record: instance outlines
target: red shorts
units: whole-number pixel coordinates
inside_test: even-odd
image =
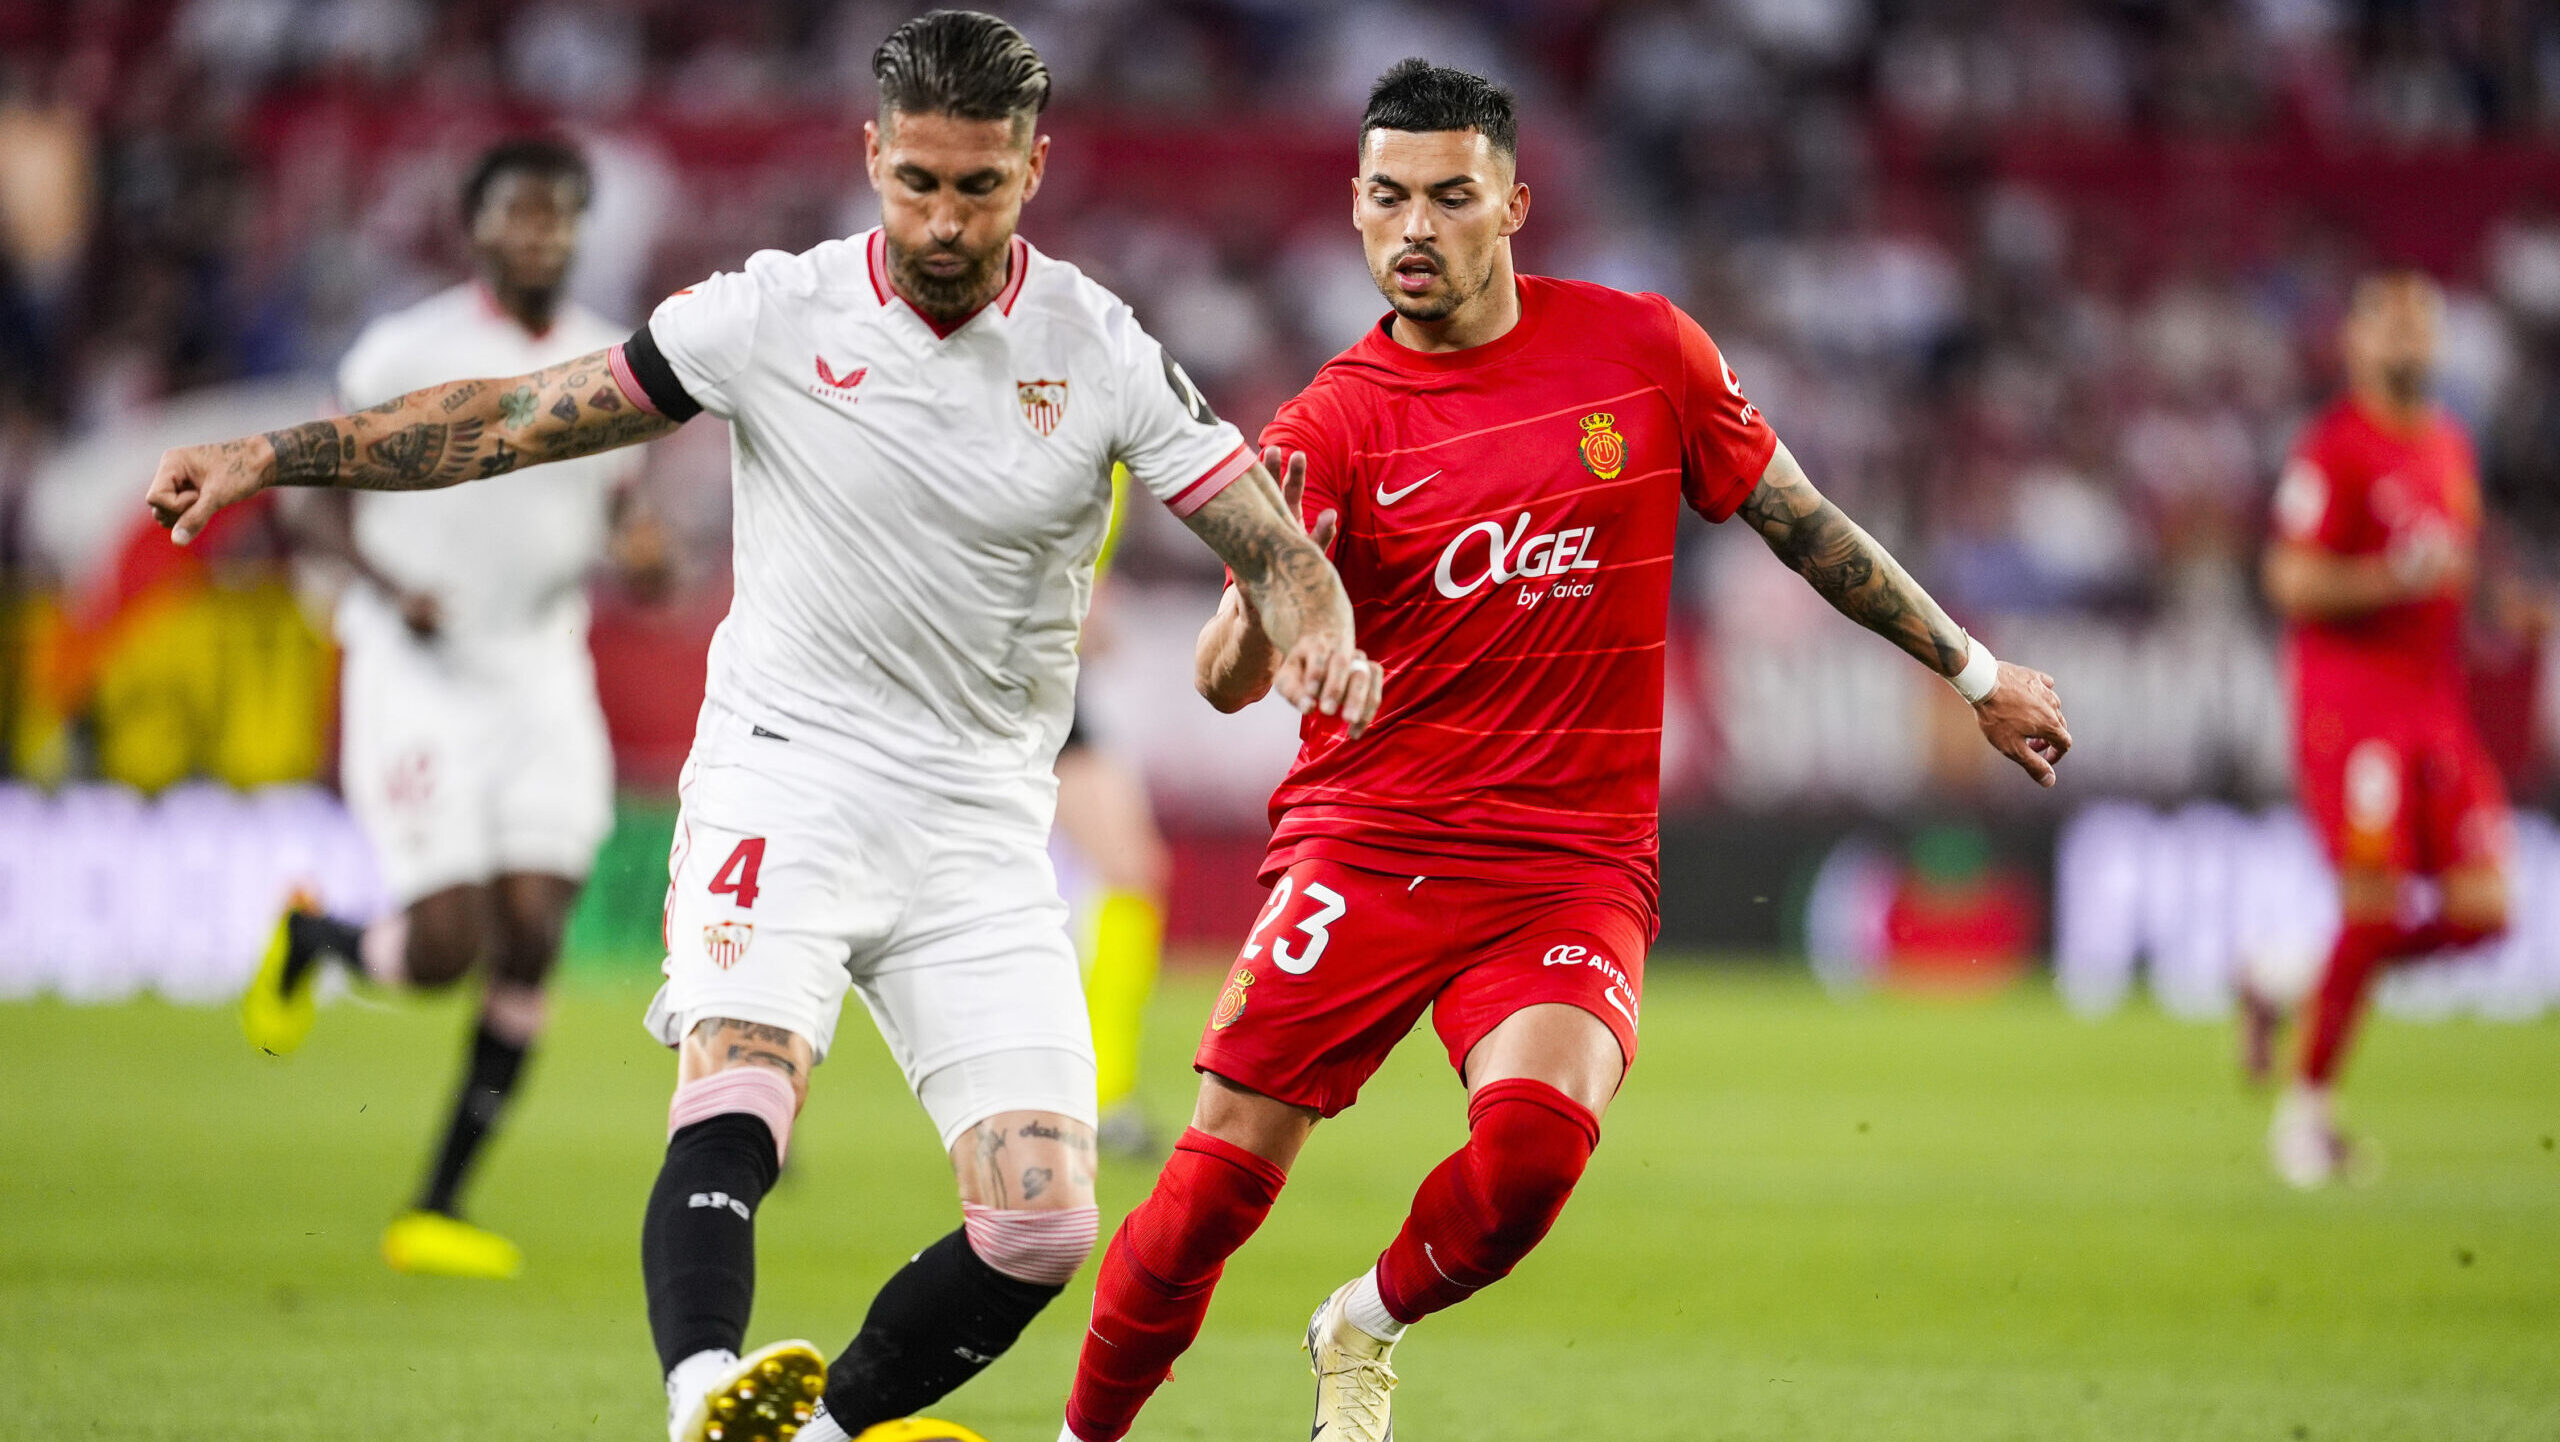
[[[1212,1012],[1194,1066],[1279,1100],[1334,1115],[1351,1105],[1362,1086],[1428,1007],[1453,1066],[1461,1069],[1475,1044],[1506,1018],[1531,1005],[1560,1002],[1585,1010],[1609,1025],[1629,1066],[1636,1054],[1643,960],[1652,930],[1649,912],[1629,888],[1602,883],[1555,888],[1483,880],[1387,874],[1318,858],[1292,864],[1275,885]]]
[[[2309,709],[2297,731],[2298,788],[2305,807],[2336,864],[2432,875],[2464,865],[2500,862],[2506,853],[2509,828],[2507,796],[2496,765],[2467,716],[2428,709],[2361,714],[2334,708]]]

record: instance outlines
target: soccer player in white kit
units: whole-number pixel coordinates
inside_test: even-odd
[[[319,492],[294,510],[301,551],[335,559],[353,573],[336,616],[343,654],[342,788],[376,855],[394,910],[367,929],[296,903],[282,920],[241,1011],[251,1043],[276,1055],[294,1050],[311,1027],[314,972],[328,958],[383,984],[434,990],[480,971],[486,995],[448,1127],[414,1207],[385,1231],[384,1257],[399,1270],[506,1277],[521,1264],[512,1242],[461,1221],[457,1202],[464,1179],[513,1091],[545,1017],[545,988],[572,906],[612,820],[613,765],[586,642],[585,582],[615,540],[653,531],[628,502],[631,457],[598,456],[567,463],[545,486],[422,494]],[[592,352],[626,334],[562,293],[592,182],[581,156],[556,141],[521,138],[485,152],[462,189],[475,278],[370,324],[344,359],[338,381],[342,404],[369,407],[436,381],[529,370]]]
[[[651,1032],[681,1052],[666,1158],[643,1225],[643,1270],[678,1442],[837,1441],[934,1401],[988,1365],[1069,1279],[1093,1246],[1094,1062],[1065,911],[1045,849],[1055,796],[1051,763],[1071,719],[1076,644],[1117,462],[1212,545],[1281,654],[1281,695],[1364,729],[1378,702],[1378,672],[1354,646],[1348,598],[1270,475],[1118,299],[1013,234],[1045,167],[1048,70],[1016,30],[986,15],[938,10],[902,25],[874,54],[882,110],[866,128],[867,173],[883,204],[880,229],[794,255],[767,252],[670,298],[626,343],[519,378],[434,386],[371,412],[164,455],[147,500],[181,544],[216,510],[272,484],[425,489],[649,439],[705,409],[733,424],[736,597],[711,649],[709,691],[684,781],[666,917],[667,981],[647,1012]],[[804,1342],[740,1356],[753,1292],[753,1222],[848,990],[858,990],[950,1152],[965,1220],[888,1280],[848,1349],[830,1367]]]

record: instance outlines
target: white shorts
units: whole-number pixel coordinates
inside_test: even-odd
[[[437,891],[510,873],[541,873],[583,880],[613,823],[613,758],[584,641],[512,650],[502,658],[474,654],[450,642],[430,647],[401,639],[348,646],[343,661],[341,782],[348,806],[373,845],[391,903],[401,907]]]
[[[811,743],[762,734],[724,709],[707,705],[683,775],[666,913],[666,981],[650,1005],[644,1025],[672,1047],[704,1019],[718,1017],[782,1027],[809,1038],[821,1060],[830,1050],[847,991],[858,988],[887,1046],[949,1146],[987,1115],[1029,1109],[1096,1123],[1095,1064],[1078,966],[1044,833],[888,779]]]

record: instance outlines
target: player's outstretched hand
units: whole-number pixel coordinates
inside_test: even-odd
[[[211,445],[181,447],[164,452],[145,499],[158,523],[170,531],[173,541],[183,546],[193,540],[220,509],[246,499],[265,487],[272,468],[272,449],[263,438],[248,438]]]
[[[1341,717],[1353,739],[1362,735],[1379,706],[1382,684],[1382,669],[1344,639],[1320,632],[1302,635],[1283,659],[1274,679],[1275,690],[1297,710]]]
[[[2071,740],[2052,678],[2044,672],[2002,661],[1994,688],[1974,709],[1984,735],[1994,748],[2014,761],[2041,785],[2049,788],[2056,784],[2055,766],[2070,749]]]
[[[1303,637],[1284,659],[1273,681],[1276,688],[1296,709],[1342,716],[1352,738],[1360,737],[1373,717],[1381,697],[1383,670],[1345,640],[1312,634]],[[1303,517],[1303,498],[1308,472],[1307,453],[1265,446],[1260,457],[1265,470],[1280,477],[1286,511],[1293,517]],[[1339,512],[1329,509],[1318,515],[1308,532],[1317,549],[1329,553],[1338,528]]]
[[[1303,516],[1303,496],[1307,478],[1308,458],[1305,452],[1284,452],[1278,447],[1264,447],[1261,453],[1261,461],[1266,470],[1281,477],[1285,504],[1290,515]],[[1339,512],[1328,508],[1319,514],[1309,529],[1310,537],[1319,549],[1330,555],[1332,543],[1338,528]]]

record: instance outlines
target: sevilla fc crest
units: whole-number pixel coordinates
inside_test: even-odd
[[[1254,974],[1248,969],[1240,967],[1234,972],[1217,1001],[1211,1020],[1212,1029],[1221,1031],[1233,1025],[1244,1012],[1248,999],[1248,990],[1255,980]]]
[[[704,950],[707,956],[716,967],[724,972],[734,967],[751,942],[754,931],[753,923],[726,921],[706,925],[703,929]]]
[[[1045,438],[1053,435],[1062,420],[1068,397],[1068,381],[1058,380],[1017,381],[1018,400],[1024,416],[1033,429]]]
[[[1625,440],[1614,427],[1614,415],[1607,412],[1595,412],[1581,418],[1582,437],[1579,443],[1580,458],[1586,469],[1603,480],[1614,479],[1621,473],[1625,459]]]

